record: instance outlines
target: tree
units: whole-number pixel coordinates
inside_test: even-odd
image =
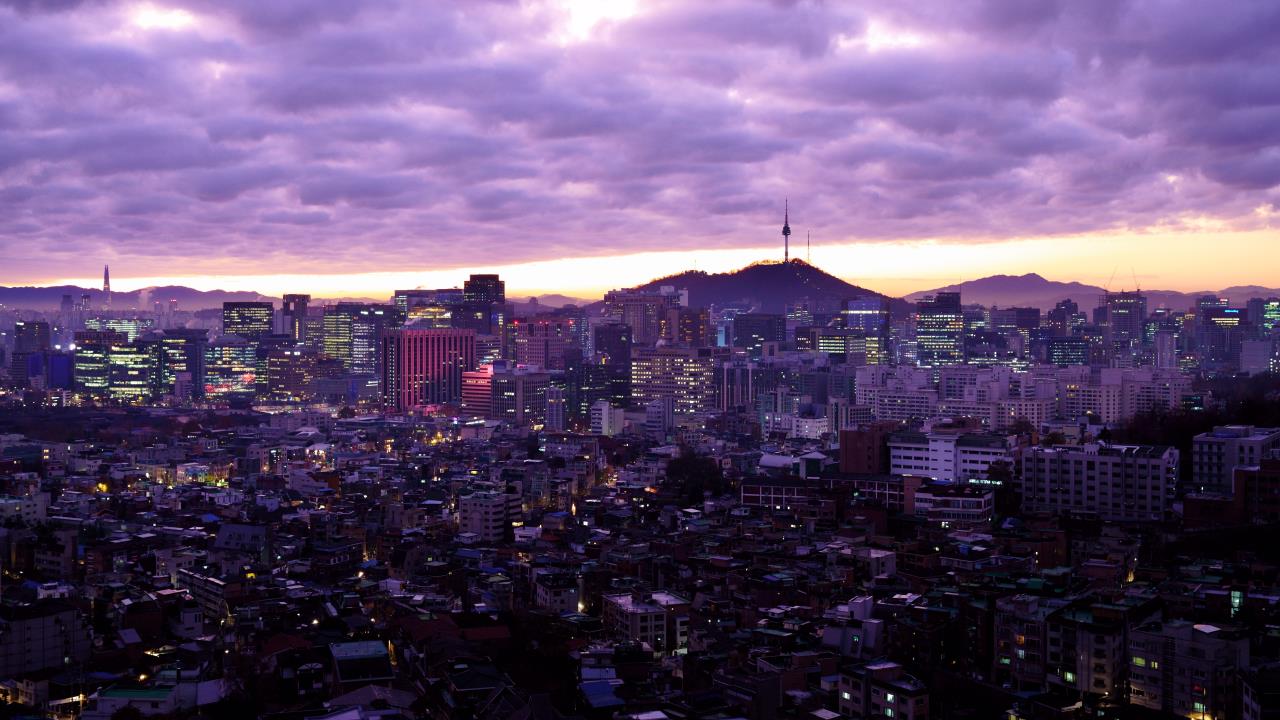
[[[687,450],[678,457],[671,460],[667,466],[667,482],[675,487],[678,495],[684,503],[693,504],[702,502],[706,493],[717,496],[724,491],[724,479],[720,466],[711,458],[698,456]]]

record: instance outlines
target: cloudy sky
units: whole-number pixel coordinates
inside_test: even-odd
[[[500,268],[515,289],[586,293],[692,267],[718,271],[781,253],[778,231],[788,196],[797,255],[811,232],[813,263],[860,284],[897,294],[997,272],[1037,272],[1056,279],[1138,278],[1147,288],[1214,289],[1237,283],[1280,284],[1280,1],[1070,0],[822,2],[770,0],[473,0],[445,1],[158,0],[152,3],[61,0],[0,0],[0,285],[96,279],[109,261],[118,288],[178,280],[200,287],[380,294],[393,286],[451,284],[469,270]]]

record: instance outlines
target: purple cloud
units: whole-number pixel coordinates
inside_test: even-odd
[[[150,6],[159,16],[138,24],[139,4],[109,0],[0,0],[0,257],[15,257],[37,241],[50,248],[47,261],[24,259],[15,281],[93,272],[105,255],[140,275],[191,266],[213,246],[249,258],[268,242],[274,263],[303,271],[404,269],[406,252],[435,266],[476,261],[475,247],[493,248],[486,261],[551,259],[562,254],[758,244],[773,233],[782,196],[794,198],[800,218],[828,241],[956,237],[976,240],[1158,226],[1192,213],[1248,228],[1257,206],[1280,201],[1280,5],[1264,0],[1211,5],[1191,0],[962,0],[641,2],[634,17],[603,20],[577,36],[560,3],[249,0],[163,0]]]

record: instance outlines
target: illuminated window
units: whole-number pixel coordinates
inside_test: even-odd
[[[1147,665],[1145,658],[1138,656],[1134,656],[1132,659],[1132,664],[1138,667],[1146,667]]]

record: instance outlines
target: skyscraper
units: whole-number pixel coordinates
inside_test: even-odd
[[[40,321],[16,321],[14,327],[14,347],[10,364],[10,379],[13,386],[19,388],[26,388],[29,381],[28,358],[38,353],[47,352],[50,348],[50,327],[48,322]]]
[[[594,326],[593,331],[593,343],[595,352],[603,356],[604,362],[608,365],[621,368],[629,368],[631,356],[632,343],[631,328],[627,325],[619,323],[608,323]]]
[[[517,331],[515,341],[515,359],[519,364],[536,365],[548,370],[564,370],[566,351],[576,347],[574,327],[575,320],[571,318],[549,317],[541,317],[517,321]]]
[[[162,358],[163,385],[176,393],[176,385],[181,374],[187,374],[190,391],[196,397],[203,395],[205,378],[205,350],[208,343],[208,334],[206,330],[194,328],[170,328],[164,330],[161,344],[163,353]]]
[[[1136,291],[1108,293],[1103,297],[1103,307],[1105,307],[1105,333],[1107,349],[1115,357],[1130,355],[1142,343],[1147,312],[1147,298]]]
[[[845,299],[842,303],[841,318],[845,328],[862,332],[867,337],[873,337],[882,338],[887,337],[889,314],[888,303],[885,298],[871,295],[861,297]]]
[[[645,405],[658,397],[673,397],[677,414],[690,414],[715,406],[715,367],[719,358],[726,355],[707,348],[656,347],[652,348],[637,348],[632,360],[631,400],[638,405]]]
[[[15,321],[14,330],[14,353],[28,353],[45,351],[50,348],[51,338],[49,323],[44,321],[20,321]]]
[[[401,329],[388,332],[382,338],[384,362],[382,375],[384,402],[395,410],[406,410],[420,405],[456,402],[461,399],[462,373],[475,367],[475,331],[462,329]]]
[[[1084,324],[1085,318],[1079,311],[1078,305],[1070,299],[1065,299],[1057,303],[1054,308],[1046,314],[1047,324],[1055,336],[1066,336],[1071,335],[1076,327]]]
[[[103,283],[104,305],[103,310],[110,310],[112,303],[112,293],[110,285],[109,272],[109,265],[104,265]]]
[[[355,374],[376,375],[379,371],[382,354],[380,339],[385,331],[397,329],[403,326],[405,314],[394,305],[339,303],[338,305],[325,308],[322,347],[325,354],[342,362],[345,371]]]
[[[473,274],[464,282],[463,293],[466,303],[479,303],[492,305],[505,303],[505,282],[500,279],[499,275],[493,274]]]
[[[780,343],[785,340],[786,332],[785,316],[779,314],[761,313],[745,313],[735,316],[733,323],[733,346],[747,349],[749,356],[757,360],[762,356],[764,343]]]
[[[308,307],[311,297],[307,294],[286,294],[283,298],[282,312],[283,322],[283,333],[290,335],[297,343],[305,343],[307,339],[305,333],[306,328],[304,319],[308,316]]]
[[[75,347],[73,365],[74,387],[78,392],[97,397],[104,397],[108,389],[110,350],[113,344],[126,342],[124,334],[108,330],[97,331],[87,330],[74,333]]]
[[[664,287],[657,291],[636,289],[611,291],[605,295],[604,315],[631,328],[633,342],[644,345],[653,344],[662,337],[662,331],[667,309],[687,304],[687,293],[676,291],[674,287]]]
[[[162,391],[162,346],[154,341],[137,341],[111,344],[108,360],[108,397],[127,403],[141,403],[149,400]]]
[[[944,292],[917,302],[916,324],[917,364],[923,367],[935,367],[963,362],[964,317],[959,292]]]
[[[204,397],[212,401],[251,401],[257,390],[258,359],[255,345],[238,336],[234,337],[224,337],[205,346],[205,380],[203,388]]]
[[[274,305],[270,302],[223,302],[223,334],[239,336],[252,341],[273,333]]]

